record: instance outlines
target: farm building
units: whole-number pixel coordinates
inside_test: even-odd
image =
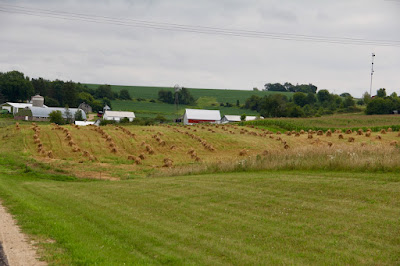
[[[129,122],[131,122],[135,119],[135,115],[134,112],[120,111],[111,111],[107,110],[104,112],[103,119],[106,120],[110,120],[119,121],[124,118],[128,118],[129,120]]]
[[[94,125],[96,123],[93,121],[75,121],[75,125],[82,126]]]
[[[239,115],[226,115],[221,119],[221,123],[238,122],[242,121],[241,120],[241,116]],[[245,121],[251,121],[259,119],[263,119],[263,117],[258,118],[257,116],[246,116]]]
[[[221,118],[220,111],[218,110],[213,110],[193,109],[186,109],[183,118],[183,122],[185,125],[189,125],[199,123],[220,123]]]
[[[45,108],[48,106],[44,105],[44,99],[43,97],[39,95],[36,95],[31,98],[31,102],[27,103],[19,103],[7,102],[3,104],[0,105],[2,110],[6,110],[14,115],[21,109],[26,109],[24,108],[35,106],[39,106]]]
[[[49,121],[49,114],[54,111],[59,111],[62,113],[62,117],[66,120],[68,116],[73,120],[74,120],[75,114],[79,109],[82,113],[82,117],[85,121],[86,119],[86,115],[84,111],[80,109],[76,108],[70,108],[68,109],[70,113],[68,115],[65,108],[45,107],[32,106],[28,106],[28,107],[22,109],[20,108],[18,112],[14,115],[14,119],[18,120],[37,121]]]
[[[82,102],[78,107],[78,109],[82,109],[86,114],[92,113],[92,107],[88,104],[84,102]]]

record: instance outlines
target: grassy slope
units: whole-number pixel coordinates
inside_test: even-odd
[[[202,106],[198,106],[192,107],[184,105],[180,106],[180,110],[177,113],[174,105],[162,103],[153,103],[146,101],[124,101],[118,100],[112,101],[112,106],[114,110],[130,111],[134,111],[138,117],[154,117],[159,114],[164,116],[168,119],[173,119],[184,113],[184,108],[193,108],[216,109],[221,110],[221,115],[229,114],[238,115],[245,113],[248,115],[259,115],[255,111],[233,107],[220,107],[218,103],[230,103],[236,105],[236,101],[239,100],[240,104],[244,104],[245,100],[254,95],[261,96],[279,93],[284,94],[289,97],[291,97],[292,93],[271,92],[260,91],[240,90],[201,89],[189,89],[195,99],[204,98],[212,99],[212,102],[216,105],[206,104]],[[125,86],[111,85],[113,91],[117,91],[118,92],[123,89],[127,89],[134,100],[138,98],[151,99],[158,99],[158,91],[162,89],[174,91],[172,87],[157,87],[135,86]],[[84,84],[90,88],[96,89],[100,84]]]
[[[246,124],[250,124],[260,126],[264,126],[268,127],[273,126],[288,130],[315,129],[313,130],[343,129],[347,128],[356,129],[361,128],[365,129],[369,128],[379,130],[377,129],[392,127],[393,129],[400,130],[400,117],[397,115],[375,115],[353,114],[339,114],[335,115],[312,118],[272,118],[256,121],[247,122]]]
[[[197,89],[189,88],[190,93],[196,98],[205,97],[215,97],[218,102],[228,103],[236,104],[236,100],[239,99],[241,104],[243,104],[245,100],[253,95],[261,96],[278,93],[286,95],[290,98],[293,93],[271,92],[262,91],[240,90],[231,90],[209,89]],[[172,87],[157,87],[135,86],[123,86],[111,85],[113,91],[119,91],[123,89],[127,89],[130,93],[133,98],[158,99],[158,91],[162,89],[174,91]],[[100,84],[84,84],[91,88],[96,89]]]
[[[65,182],[35,178],[33,174],[11,169],[5,165],[0,163],[0,196],[15,215],[25,231],[35,236],[44,250],[43,256],[47,261],[59,264],[101,264],[106,265],[127,263],[212,264],[366,264],[396,264],[400,262],[400,226],[398,219],[400,212],[400,180],[397,174],[373,174],[301,172],[255,172],[143,179],[117,182]]]
[[[172,119],[178,116],[183,114],[185,108],[201,108],[196,106],[197,107],[182,105],[180,105],[177,113],[175,106],[171,104],[159,103],[160,102],[153,103],[146,101],[140,101],[142,102],[134,101],[128,101],[116,100],[112,102],[112,106],[114,110],[129,111],[134,111],[136,116],[140,117],[144,116],[149,117],[153,117],[159,114],[167,118],[168,119]],[[210,110],[220,110],[222,116],[228,114],[240,115],[244,113],[248,115],[257,115],[259,114],[255,111],[233,107],[206,106],[203,107]]]

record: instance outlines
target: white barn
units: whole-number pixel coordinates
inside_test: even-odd
[[[128,118],[129,120],[129,122],[131,122],[135,119],[135,115],[134,112],[122,111],[111,111],[107,110],[104,112],[103,119],[106,120],[114,120],[118,122],[122,119],[124,118]]]
[[[218,110],[213,110],[193,109],[186,109],[183,117],[183,121],[184,125],[190,125],[200,123],[220,123],[221,117],[220,111]]]

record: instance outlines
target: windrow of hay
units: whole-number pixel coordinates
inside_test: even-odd
[[[121,126],[117,126],[119,125],[115,126],[116,131],[117,130],[120,130],[124,132],[125,134],[135,139],[136,139],[136,134],[133,133],[127,129]]]
[[[54,158],[54,155],[52,151],[51,150],[47,151],[45,149],[43,144],[40,139],[40,127],[38,127],[36,123],[32,123],[32,129],[34,132],[33,139],[34,137],[34,143],[37,144],[37,152],[40,154],[49,158]]]

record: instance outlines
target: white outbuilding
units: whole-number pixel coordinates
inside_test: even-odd
[[[237,122],[241,122],[241,116],[239,115],[226,115],[221,119],[221,123],[226,124],[224,123]],[[251,121],[259,119],[263,119],[263,117],[251,116],[246,116],[245,121]]]
[[[183,118],[183,123],[186,125],[190,125],[200,123],[220,123],[221,117],[220,111],[218,110],[213,110],[193,109],[186,109]]]
[[[124,111],[111,111],[107,110],[104,112],[103,119],[106,120],[113,120],[118,122],[122,119],[124,118],[128,118],[129,120],[129,122],[131,122],[135,119],[135,115],[134,112]]]

